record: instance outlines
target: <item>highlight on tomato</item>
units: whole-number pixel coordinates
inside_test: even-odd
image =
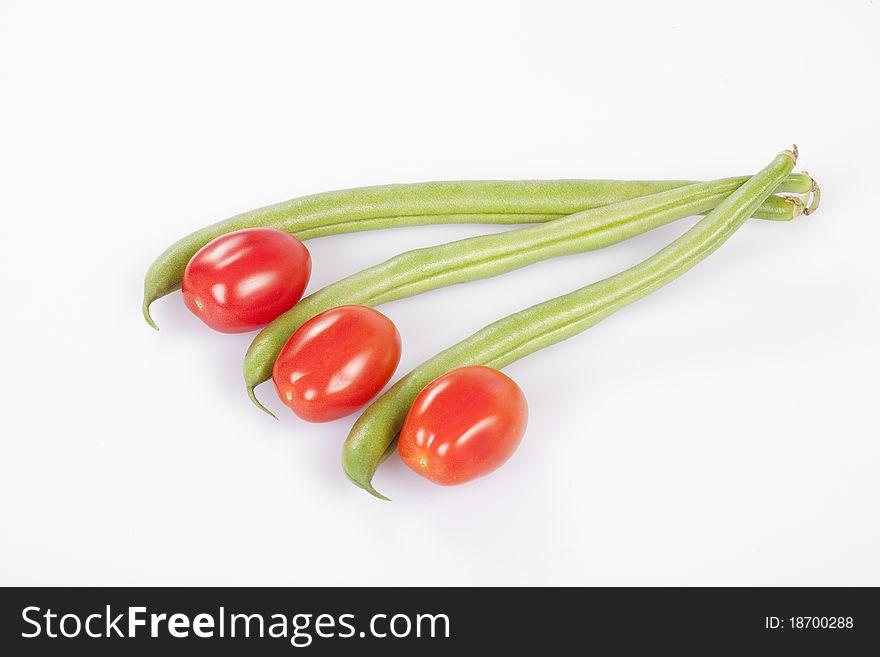
[[[426,386],[415,399],[399,436],[398,451],[403,461],[414,471],[437,484],[446,485],[461,484],[492,472],[509,459],[519,445],[525,432],[528,418],[527,402],[521,389],[512,379],[495,369],[483,366],[468,366],[453,370],[439,377]]]
[[[312,422],[327,422],[349,415],[366,404],[381,391],[396,369],[401,355],[401,338],[394,323],[379,311],[369,307],[357,305],[347,305],[331,309],[317,315],[300,327],[288,340],[275,362],[272,378],[279,397],[300,418]]]
[[[251,228],[233,232],[217,237],[199,250],[188,263],[183,274],[182,289],[185,305],[208,326],[220,332],[231,333],[251,331],[261,328],[292,307],[301,297],[308,283],[311,272],[311,257],[305,245],[293,236],[275,228]]]

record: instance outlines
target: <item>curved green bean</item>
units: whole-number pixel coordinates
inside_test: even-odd
[[[791,170],[797,157],[796,149],[780,153],[770,164],[733,192],[705,217],[666,247],[636,266],[565,295],[536,305],[495,322],[422,364],[401,379],[366,410],[354,425],[344,445],[342,462],[344,470],[352,482],[376,496],[385,499],[372,485],[372,477],[378,466],[391,449],[415,397],[431,381],[450,370],[467,365],[483,365],[500,368],[535,351],[575,335],[685,273],[723,244],[773,191]]]
[[[484,181],[434,182],[367,187],[335,191],[297,198],[243,213],[201,229],[179,240],[166,249],[150,266],[145,277],[142,311],[147,323],[157,328],[150,314],[151,302],[180,288],[185,267],[194,254],[212,239],[232,231],[252,227],[276,227],[303,239],[364,230],[437,223],[477,223],[508,224],[542,222],[582,210],[685,185],[691,181],[527,180],[523,181]],[[783,186],[782,192],[808,193],[811,181],[807,174],[794,174]],[[777,204],[762,210],[760,218],[785,219],[785,209]]]
[[[256,398],[255,387],[271,377],[274,364],[285,343],[300,326],[319,313],[339,305],[356,304],[373,306],[422,293],[440,287],[494,276],[549,258],[605,247],[672,221],[711,209],[748,179],[730,178],[706,183],[697,183],[572,214],[541,224],[495,234],[479,236],[406,252],[347,277],[306,297],[263,329],[255,338],[246,354],[243,369],[248,394],[254,403],[264,411],[269,412]],[[788,219],[802,213],[803,205],[799,198],[773,197],[780,204],[787,207]]]

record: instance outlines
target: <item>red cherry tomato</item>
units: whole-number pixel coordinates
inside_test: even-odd
[[[379,392],[392,376],[399,362],[401,350],[400,336],[393,322],[375,309],[357,305],[348,305],[331,309],[317,315],[297,330],[285,344],[273,367],[273,382],[282,401],[304,420],[315,422],[326,422],[346,416],[363,406]]]
[[[469,366],[453,370],[439,377],[425,387],[415,399],[400,433],[398,451],[404,462],[417,473],[440,485],[460,484],[489,473],[504,463],[517,448],[524,434],[528,417],[527,403],[524,394],[515,382],[498,370],[482,366]]]
[[[199,250],[188,263],[182,279],[183,298],[188,308],[212,329],[227,333],[245,332],[260,328],[291,308],[301,297],[311,274],[311,259],[307,248],[292,235],[273,228],[250,228],[229,233],[214,239]]]

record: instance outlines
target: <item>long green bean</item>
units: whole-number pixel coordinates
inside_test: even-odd
[[[391,449],[415,397],[430,381],[455,368],[470,365],[483,365],[500,368],[535,351],[575,335],[685,273],[723,244],[773,191],[791,170],[797,157],[796,149],[780,153],[770,164],[733,192],[705,217],[669,245],[641,263],[611,277],[501,319],[423,363],[401,379],[366,410],[354,425],[344,445],[342,463],[344,471],[354,483],[377,497],[385,499],[372,485],[372,478],[378,466]]]
[[[255,387],[271,377],[274,363],[287,340],[304,323],[319,313],[339,305],[356,304],[373,306],[445,286],[490,277],[549,258],[605,247],[672,221],[712,209],[748,178],[730,178],[706,183],[696,183],[568,215],[546,223],[490,235],[479,236],[406,252],[334,283],[306,297],[263,329],[254,339],[245,357],[244,374],[248,394],[257,406],[268,412],[256,398]],[[801,200],[795,197],[772,197],[788,207],[788,218],[796,217],[804,209]]]
[[[180,288],[185,267],[194,254],[212,239],[232,231],[252,227],[274,227],[291,233],[301,239],[365,230],[436,223],[476,223],[507,224],[543,222],[578,211],[685,185],[691,181],[527,180],[523,181],[485,181],[435,182],[367,187],[335,191],[302,197],[246,212],[196,231],[172,244],[150,266],[145,277],[142,311],[147,323],[157,328],[150,314],[151,302]],[[807,174],[793,174],[782,186],[780,192],[809,193],[812,182]],[[767,219],[786,219],[786,209],[778,202],[771,202],[755,216]]]

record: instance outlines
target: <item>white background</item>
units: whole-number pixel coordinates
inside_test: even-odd
[[[0,584],[422,585],[605,584],[880,585],[877,377],[880,362],[877,63],[880,8],[873,2],[480,3],[4,2],[0,13],[0,215],[2,219],[2,451],[0,455]],[[265,386],[259,393],[283,418],[274,423],[247,401],[240,376],[241,358],[252,336],[214,334],[186,311],[177,293],[155,304],[157,334],[140,317],[141,281],[148,264],[165,246],[193,229],[252,207],[323,190],[382,183],[444,179],[596,177],[704,179],[755,172],[792,141],[826,193],[820,213],[789,224],[750,222],[719,252],[678,281],[581,335],[508,367],[530,402],[527,438],[509,464],[489,477],[455,489],[435,487],[395,461],[382,468],[375,483],[395,501],[383,504],[350,485],[339,468],[340,446],[354,418],[316,426],[298,421]],[[618,271],[657,250],[690,222],[680,222],[620,245],[382,306],[405,337],[400,374],[494,319]],[[313,240],[312,290],[403,250],[495,230],[484,225],[396,229]]]

